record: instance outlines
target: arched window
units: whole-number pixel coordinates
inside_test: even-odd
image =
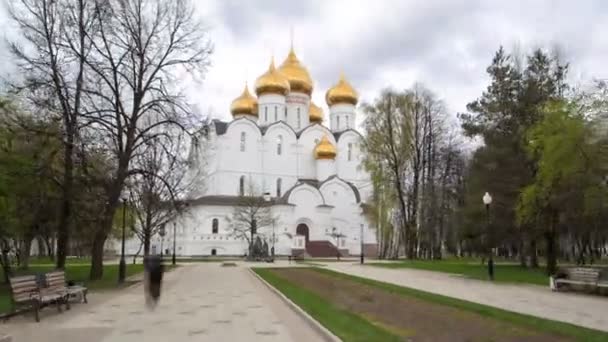
[[[274,108],[274,120],[275,122],[278,121],[278,108],[276,105]]]
[[[282,135],[279,135],[277,139],[277,155],[281,155],[282,153],[282,148],[283,140]]]
[[[351,161],[352,159],[352,149],[353,145],[352,143],[348,143],[347,158],[348,161]]]
[[[297,108],[297,128],[300,129],[301,125],[301,119],[300,108]]]
[[[346,123],[346,129],[350,128],[349,121],[349,116],[347,116],[345,117]]]
[[[283,108],[285,109],[284,114],[284,118],[286,122],[287,119],[287,107]]]
[[[315,146],[318,145],[319,141],[319,139],[317,138],[314,140]]]
[[[281,197],[281,188],[282,182],[281,178],[278,178],[276,182],[276,195],[277,197]]]
[[[267,122],[268,122],[268,108],[266,105],[264,108],[264,121]]]
[[[338,116],[336,117],[337,123],[337,129],[341,128],[340,127],[340,117]]]
[[[217,218],[214,218],[212,221],[212,234],[217,234],[218,232],[219,226],[219,222]]]
[[[239,194],[240,196],[244,196],[245,192],[244,185],[245,187],[245,176],[241,176],[239,180]]]
[[[240,139],[240,151],[243,152],[245,151],[246,145],[246,132],[241,132]]]
[[[217,253],[216,249],[212,249],[211,251],[211,255],[214,256],[218,255],[217,254]]]

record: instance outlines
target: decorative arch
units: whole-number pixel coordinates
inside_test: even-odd
[[[298,136],[298,140],[301,140],[307,136],[310,132],[319,131],[326,134],[331,142],[335,145],[336,141],[334,136],[330,130],[326,127],[320,124],[316,123],[313,124],[306,127],[306,128],[299,132]]]
[[[325,204],[325,199],[322,193],[317,188],[305,183],[298,183],[291,189],[287,195],[287,202],[291,204],[295,196],[300,192],[308,192],[313,194],[317,200],[317,203],[313,203],[316,205],[320,205]]]
[[[229,122],[226,129],[227,133],[231,133],[231,131],[235,129],[240,127],[247,126],[251,128],[256,132],[257,132],[256,136],[259,138],[263,137],[262,136],[262,132],[259,126],[255,122],[248,118],[243,117],[235,119],[233,121]]]
[[[328,186],[333,185],[337,185],[341,187],[344,191],[348,191],[352,193],[354,197],[356,203],[360,203],[361,201],[360,195],[359,191],[355,185],[351,183],[344,180],[337,176],[331,176],[320,185],[319,189],[322,194],[324,193]]]
[[[289,136],[289,139],[293,139],[293,141],[297,140],[297,135],[293,128],[283,121],[282,120],[273,123],[266,127],[263,133],[264,136],[266,136],[275,131],[275,130],[279,130],[281,135],[282,133],[285,137]]]

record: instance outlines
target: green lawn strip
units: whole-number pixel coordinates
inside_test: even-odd
[[[488,280],[487,265],[482,265],[479,263],[471,263],[464,261],[446,261],[436,260],[434,261],[420,260],[403,261],[386,263],[369,263],[366,265],[388,268],[408,268],[435,271],[454,274],[460,274],[470,278],[482,280]],[[495,265],[495,281],[503,283],[523,283],[546,286],[549,286],[549,279],[542,269],[528,269],[520,267],[518,264],[503,264],[499,263]]]
[[[350,275],[319,268],[313,268],[315,271],[334,276],[339,278],[356,281],[360,283],[383,289],[387,291],[405,296],[413,297],[422,300],[448,306],[479,314],[483,316],[510,323],[536,331],[561,335],[566,337],[570,337],[580,341],[608,341],[608,333],[575,325],[508,311],[480,304],[440,295],[365,278]],[[447,282],[445,286],[450,286]]]
[[[84,283],[86,287],[92,290],[96,290],[109,289],[118,287],[118,264],[105,265],[102,279],[94,281],[89,281],[90,269],[90,265],[76,264],[68,264],[66,267],[66,280],[70,280],[79,283]],[[12,308],[9,284],[0,284],[0,313],[9,312]],[[50,272],[56,268],[50,265],[39,266],[35,265],[31,265],[28,270],[16,270],[16,275],[25,274],[32,274]],[[126,273],[127,277],[143,272],[143,264],[127,264]],[[3,273],[0,271],[0,279],[3,279]]]
[[[346,341],[400,341],[399,337],[373,324],[360,316],[345,310],[341,309],[310,291],[296,285],[281,277],[268,268],[254,268],[253,270],[264,279],[337,336]]]

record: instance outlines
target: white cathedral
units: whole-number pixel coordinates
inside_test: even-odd
[[[202,171],[205,185],[193,191],[188,201],[188,210],[174,222],[167,224],[165,238],[155,236],[151,244],[151,253],[173,253],[174,244],[177,256],[242,256],[248,253],[248,241],[235,235],[230,220],[242,196],[250,195],[248,188],[259,189],[258,197],[264,194],[276,223],[271,226],[260,227],[258,232],[274,250],[276,255],[305,255],[315,257],[335,256],[338,249],[344,255],[359,255],[363,249],[365,255],[376,256],[376,232],[364,214],[371,191],[370,178],[361,165],[361,135],[355,128],[358,94],[343,76],[326,93],[325,99],[329,108],[329,127],[325,126],[323,110],[310,100],[314,83],[292,48],[285,60],[277,69],[272,60],[267,71],[256,79],[254,97],[246,85],[242,94],[232,101],[230,108],[233,119],[228,122],[213,120],[202,128],[192,144],[190,153],[191,167]],[[128,241],[128,254],[136,253],[139,241]]]

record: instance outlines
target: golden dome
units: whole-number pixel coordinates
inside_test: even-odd
[[[313,87],[313,82],[307,69],[301,64],[296,55],[292,47],[287,57],[280,67],[279,66],[279,71],[287,77],[290,85],[291,91],[302,92],[306,94],[311,95]]]
[[[329,140],[325,134],[316,146],[314,150],[314,158],[318,160],[319,159],[335,159],[337,152],[335,147]]]
[[[337,84],[328,90],[326,94],[326,101],[329,106],[339,103],[348,103],[354,105],[356,105],[358,101],[358,94],[350,84],[348,81],[346,81],[343,74],[341,74],[340,79]]]
[[[274,63],[274,59],[272,59],[269,68],[267,72],[262,75],[256,80],[255,89],[257,95],[259,96],[263,94],[273,93],[278,94],[285,95],[290,91],[289,82],[285,76],[281,73],[276,70]]]
[[[321,124],[323,120],[324,115],[322,109],[313,102],[311,100],[310,104],[309,113],[309,121],[313,123],[317,123]]]
[[[233,100],[231,104],[230,109],[232,115],[244,114],[255,115],[257,116],[257,99],[249,93],[247,84],[246,84],[242,94],[238,97]]]

